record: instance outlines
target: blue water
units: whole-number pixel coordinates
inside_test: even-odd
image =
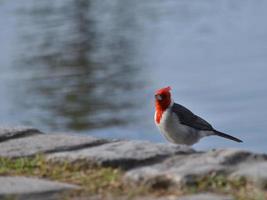
[[[245,141],[242,145],[216,137],[206,138],[193,147],[197,149],[207,149],[219,147],[228,147],[241,148],[261,152],[267,152],[266,138],[267,120],[267,24],[266,1],[241,0],[237,1],[227,0],[223,1],[219,0],[149,0],[145,1],[129,0],[103,0],[99,1],[75,0],[49,0],[36,2],[32,0],[0,0],[0,73],[0,124],[5,125],[25,124],[33,126],[45,131],[55,131],[78,132],[103,137],[117,138],[142,139],[159,142],[166,142],[153,124],[153,95],[155,90],[164,86],[172,86],[173,98],[210,122],[217,129],[231,134]]]

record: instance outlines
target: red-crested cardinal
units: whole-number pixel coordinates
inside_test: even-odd
[[[165,137],[169,142],[177,144],[181,144],[192,145],[198,142],[202,137],[214,135],[220,136],[237,142],[242,142],[241,140],[230,135],[220,132],[216,130],[206,121],[193,113],[188,109],[181,105],[174,103],[171,97],[170,88],[171,87],[168,87],[157,90],[155,94],[155,114],[154,119],[156,124],[160,131]]]

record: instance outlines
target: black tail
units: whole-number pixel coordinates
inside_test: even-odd
[[[215,135],[229,139],[240,143],[240,142],[244,142],[243,141],[230,135],[220,132],[216,130],[214,130]]]

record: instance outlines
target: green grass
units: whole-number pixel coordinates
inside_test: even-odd
[[[74,184],[81,186],[81,190],[68,194],[66,199],[71,199],[74,197],[77,199],[91,195],[108,195],[123,196],[129,198],[137,196],[151,195],[158,196],[173,194],[179,196],[179,195],[203,192],[213,192],[225,194],[231,194],[238,200],[262,200],[267,199],[266,193],[253,187],[253,185],[249,183],[244,179],[234,180],[228,180],[224,175],[212,175],[197,179],[194,185],[191,185],[182,189],[177,188],[177,186],[171,185],[164,181],[160,184],[148,186],[140,185],[139,186],[126,184],[123,180],[123,176],[124,172],[118,169],[88,165],[82,161],[75,164],[71,163],[53,163],[46,161],[45,157],[41,155],[31,158],[22,158],[14,159],[0,158],[0,175],[21,176],[39,177]]]
[[[0,158],[0,175],[10,175],[12,176],[19,175],[43,178],[76,184],[82,186],[82,188],[88,192],[93,193],[98,193],[105,192],[110,190],[119,192],[123,187],[121,179],[122,177],[122,172],[117,169],[98,167],[86,167],[85,165],[81,164],[60,163],[54,164],[45,160],[44,156],[37,156],[33,158],[26,158],[12,159]]]
[[[43,155],[39,155],[32,158],[22,158],[14,159],[0,158],[0,176],[21,176],[36,177],[68,183],[79,185],[81,189],[67,194],[65,199],[82,198],[83,196],[94,195],[98,195],[105,196],[103,195],[124,196],[128,198],[126,199],[139,195],[147,194],[149,190],[144,186],[136,186],[132,187],[125,184],[122,178],[123,174],[122,170],[107,167],[103,167],[88,165],[85,163],[79,162],[74,164],[72,163],[56,163],[48,162]]]
[[[253,186],[253,184],[249,182],[244,178],[235,179],[229,180],[226,176],[222,175],[209,175],[211,176],[206,176],[201,178],[196,181],[195,185],[187,188],[187,193],[189,193],[208,192],[206,191],[224,194],[230,194],[234,196],[236,200],[265,200],[267,199],[266,192],[257,188]]]

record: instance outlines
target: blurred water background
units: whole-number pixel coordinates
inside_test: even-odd
[[[153,124],[153,97],[155,89],[169,85],[173,87],[173,98],[210,122],[219,130],[232,134],[244,140],[244,144],[239,144],[216,137],[205,138],[194,147],[198,149],[208,149],[218,147],[234,147],[267,153],[267,46],[267,1],[263,0],[163,0],[44,0],[40,1],[28,0],[0,0],[0,125],[22,124],[34,126],[44,131],[58,131],[77,132],[100,137],[142,139],[159,142],[166,142]]]

